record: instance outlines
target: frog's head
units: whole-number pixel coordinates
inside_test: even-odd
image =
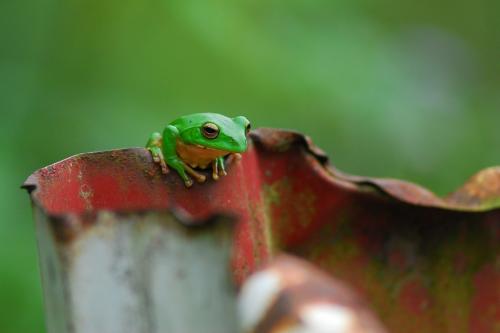
[[[190,117],[184,120],[189,124],[185,129],[180,131],[180,136],[185,143],[199,145],[205,147],[229,152],[240,153],[245,152],[247,148],[247,138],[250,128],[250,121],[245,117],[241,116],[230,118],[219,114],[209,113],[201,113],[188,116]]]

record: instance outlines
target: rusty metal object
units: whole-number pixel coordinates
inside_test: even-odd
[[[44,296],[47,333],[132,332],[221,332],[234,333],[237,329],[235,314],[235,293],[228,268],[232,233],[232,223],[222,216],[216,216],[206,221],[190,221],[166,211],[147,211],[134,213],[102,211],[95,213],[48,215],[39,207],[35,207],[35,214]]]
[[[282,251],[289,252],[304,258],[346,282],[365,298],[391,332],[494,332],[500,321],[499,296],[494,290],[500,283],[498,260],[500,237],[500,168],[491,168],[479,173],[460,189],[446,198],[441,198],[418,186],[407,182],[352,176],[338,171],[328,164],[328,158],[304,136],[297,133],[268,129],[259,129],[251,134],[252,142],[240,161],[229,164],[230,173],[218,181],[208,180],[206,184],[186,190],[176,174],[163,175],[146,150],[138,148],[78,155],[37,171],[24,186],[37,189],[32,194],[36,206],[48,216],[73,214],[81,219],[86,213],[104,210],[132,212],[171,209],[183,209],[195,220],[203,220],[217,213],[230,213],[238,217],[234,239],[233,275],[239,284],[269,257]],[[83,222],[78,226],[84,231],[88,224]]]
[[[258,333],[299,332],[322,333],[334,332],[339,333],[382,333],[386,331],[364,301],[344,283],[327,275],[307,262],[287,255],[280,255],[248,278],[243,285],[239,300],[239,315],[241,320],[243,332]]]

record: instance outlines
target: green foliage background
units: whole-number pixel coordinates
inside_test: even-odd
[[[451,191],[480,168],[500,163],[500,70],[498,2],[483,0],[472,2],[447,0],[437,1],[310,1],[287,0],[243,1],[148,0],[144,1],[93,0],[55,1],[6,0],[0,3],[0,310],[0,333],[44,331],[40,283],[36,259],[36,246],[28,196],[18,187],[33,170],[79,152],[143,145],[149,134],[179,115],[207,111],[249,116],[254,126],[292,128],[310,135],[330,156],[333,163],[341,170],[362,175],[404,178],[425,185],[441,195]]]

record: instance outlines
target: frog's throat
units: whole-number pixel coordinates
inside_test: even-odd
[[[176,146],[176,151],[181,160],[193,167],[196,167],[204,169],[208,167],[216,158],[228,155],[231,152],[206,147],[199,145],[186,144],[177,139]]]

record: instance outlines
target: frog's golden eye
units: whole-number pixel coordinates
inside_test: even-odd
[[[213,123],[208,122],[208,123],[203,124],[201,131],[204,136],[209,139],[214,139],[218,136],[219,132],[219,130],[218,126]]]
[[[248,136],[248,132],[249,133],[251,129],[251,125],[252,124],[248,123],[245,128],[245,131]]]

